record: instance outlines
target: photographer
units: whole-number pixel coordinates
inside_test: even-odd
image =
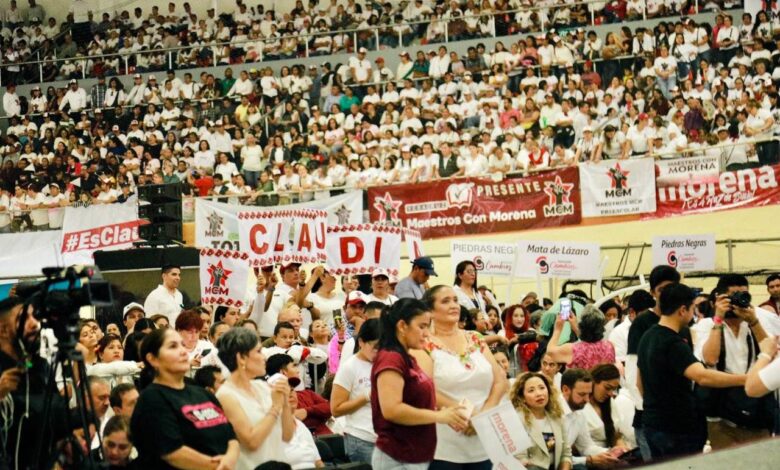
[[[706,365],[727,373],[739,375],[747,373],[760,352],[759,344],[768,336],[764,327],[751,303],[748,280],[744,276],[733,274],[721,276],[714,292],[714,310],[713,325],[706,339],[702,337],[703,343],[701,356]],[[718,421],[708,421],[709,437],[714,450],[757,440],[768,436],[773,423],[771,410],[774,404],[772,395],[761,399],[747,397],[742,387],[734,387],[720,391],[709,390],[708,414],[720,417]]]
[[[65,435],[64,421],[65,405],[63,400],[57,399],[52,403],[51,428],[44,427],[41,420],[44,407],[44,397],[49,369],[47,361],[37,354],[40,343],[40,325],[30,312],[23,312],[23,302],[21,298],[12,296],[0,301],[0,399],[2,403],[0,416],[3,447],[0,451],[0,468],[29,468],[39,438],[43,440],[41,463],[46,461],[55,442]]]

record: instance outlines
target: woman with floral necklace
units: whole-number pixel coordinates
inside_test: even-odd
[[[506,374],[497,363],[481,335],[477,332],[459,330],[458,325],[461,310],[457,295],[452,287],[441,285],[428,290],[423,298],[432,315],[431,335],[425,351],[411,351],[422,368],[435,382],[437,407],[457,407],[461,405],[465,419],[497,405],[508,389]],[[437,424],[437,444],[434,459],[430,466],[431,470],[464,468],[468,466],[470,470],[490,470],[492,465],[482,444],[470,423],[466,429]]]

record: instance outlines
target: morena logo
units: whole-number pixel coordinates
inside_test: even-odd
[[[549,264],[548,264],[546,256],[540,256],[535,261],[539,269],[540,274],[547,274],[549,271]]]
[[[481,271],[484,270],[484,266],[485,268],[484,262],[480,256],[477,256],[472,260],[474,264],[477,271]]]
[[[668,265],[674,268],[676,268],[678,264],[678,260],[675,251],[670,251],[667,255],[667,261]]]

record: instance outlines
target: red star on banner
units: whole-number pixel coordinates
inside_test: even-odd
[[[216,265],[210,264],[207,272],[209,273],[210,277],[209,285],[214,286],[216,280],[220,286],[226,286],[227,281],[232,271],[224,269],[221,259]]]
[[[549,196],[549,203],[552,205],[556,203],[556,196],[557,190],[561,190],[562,194],[562,203],[566,204],[570,203],[570,195],[574,185],[573,183],[564,183],[560,176],[556,176],[553,183],[548,183],[543,191]]]
[[[389,193],[386,192],[383,198],[376,198],[373,207],[377,209],[380,215],[379,219],[382,221],[398,220],[398,211],[403,202],[393,200]]]
[[[615,167],[611,168],[607,171],[607,175],[610,177],[611,181],[612,188],[618,187],[618,180],[624,181],[628,179],[627,177],[631,172],[622,169],[619,163],[616,163]]]

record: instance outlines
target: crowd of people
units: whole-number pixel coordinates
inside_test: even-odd
[[[84,449],[113,468],[313,468],[336,463],[329,442],[342,441],[344,462],[363,462],[378,470],[405,468],[492,468],[484,441],[476,434],[471,418],[508,401],[516,411],[524,429],[507,429],[511,433],[528,433],[531,445],[514,456],[528,469],[618,468],[727,448],[773,436],[780,420],[775,392],[780,386],[780,357],[777,350],[780,331],[780,274],[766,277],[768,299],[759,305],[750,295],[748,279],[738,274],[723,274],[710,294],[684,284],[675,268],[659,265],[649,274],[649,289],[595,303],[583,290],[566,291],[553,301],[529,292],[519,301],[499,302],[490,290],[479,284],[475,264],[466,260],[457,266],[454,284],[440,284],[431,258],[414,259],[408,276],[399,280],[377,269],[362,291],[359,278],[345,275],[339,280],[320,266],[307,273],[297,263],[261,269],[245,309],[184,304],[179,287],[181,269],[165,265],[161,284],[141,302],[124,306],[121,324],[108,316],[79,323],[77,349],[83,356],[88,378],[90,435],[78,434]],[[37,320],[22,308],[23,300],[12,296],[0,303],[0,320],[5,330],[0,346],[0,398],[20,399],[22,375],[10,325],[25,324],[25,340],[40,334]],[[12,463],[17,437],[12,433],[3,456]],[[36,354],[31,367],[45,367],[46,359]],[[75,382],[67,377],[57,379],[62,390]],[[62,462],[72,462],[79,453],[71,449]]]
[[[715,24],[698,24],[689,18],[659,23],[654,29],[624,27],[603,37],[581,28],[516,38],[507,46],[499,41],[491,51],[480,45],[470,47],[463,58],[443,45],[411,54],[401,50],[399,65],[392,71],[379,56],[372,64],[362,46],[347,63],[284,67],[278,77],[269,68],[242,70],[236,78],[229,67],[220,78],[204,71],[197,79],[187,72],[180,78],[172,68],[163,76],[134,74],[132,86],[103,74],[87,92],[74,78],[65,90],[33,88],[30,97],[20,98],[11,82],[3,96],[4,110],[11,118],[0,152],[0,231],[57,228],[62,205],[123,202],[137,192],[137,185],[181,182],[184,193],[199,196],[225,196],[219,200],[245,204],[269,205],[323,198],[345,190],[395,183],[416,183],[457,176],[502,178],[513,172],[528,172],[605,160],[645,157],[670,158],[704,155],[717,157],[722,171],[778,163],[780,56],[767,11],[737,19],[726,13],[717,15]]]
[[[702,9],[735,8],[740,2],[725,0],[695,2],[678,0],[646,4],[640,0],[571,5],[565,2],[497,1],[452,2],[423,0],[395,2],[368,2],[325,0],[296,1],[290,12],[276,11],[263,5],[251,6],[240,0],[233,5],[219,4],[220,10],[207,8],[205,16],[196,14],[189,3],[168,2],[167,7],[153,6],[149,12],[140,7],[121,11],[94,13],[82,4],[75,6],[66,18],[47,17],[45,10],[33,0],[23,9],[13,0],[2,16],[3,80],[21,83],[125,74],[164,70],[169,66],[183,69],[353,52],[360,47],[379,49],[475,38],[543,31],[555,27],[581,26],[678,15],[695,11],[696,5]],[[521,11],[523,7],[539,9]]]

